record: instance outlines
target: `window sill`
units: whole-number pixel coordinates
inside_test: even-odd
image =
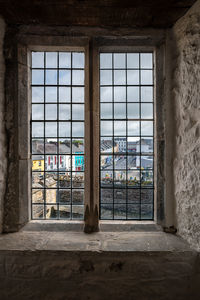
[[[71,221],[63,220],[33,220],[29,222],[23,227],[22,231],[38,231],[38,232],[42,231],[61,232],[65,231],[76,232],[83,232],[84,228],[84,222],[82,221],[70,220]],[[140,232],[153,232],[162,231],[162,230],[161,226],[157,225],[155,221],[122,221],[112,220],[110,221],[100,221],[99,224],[99,228],[101,232],[119,232],[123,231]]]
[[[0,251],[53,251],[76,252],[94,252],[98,253],[109,252],[158,252],[179,252],[192,251],[188,244],[179,237],[175,235],[169,234],[162,232],[132,232],[134,231],[126,232],[101,232],[90,234],[86,234],[82,232],[74,232],[70,231],[66,232],[36,231],[26,231],[22,230],[19,232],[0,235]]]

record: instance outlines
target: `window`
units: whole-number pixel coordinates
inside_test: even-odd
[[[152,220],[154,208],[153,173],[153,67],[153,53],[100,53],[100,121],[100,162],[101,166],[100,177],[100,219],[131,219],[135,220],[148,219]]]
[[[94,67],[90,69],[87,62],[92,54],[88,52],[88,59],[84,50],[77,50],[73,49],[54,51],[43,50],[31,52],[32,63],[31,68],[32,79],[31,86],[32,93],[31,100],[32,105],[31,130],[32,180],[32,219],[52,219],[83,220],[87,209],[88,202],[94,201],[98,206],[98,219],[103,220],[154,220],[154,55],[152,51],[114,51],[100,50],[93,60],[99,75],[95,75]],[[85,107],[91,96],[91,93],[96,93],[95,106],[99,111],[98,125],[89,131],[88,120]],[[93,191],[91,185],[87,183],[86,168],[94,169]],[[93,90],[88,88],[87,71],[93,84]],[[93,159],[89,159],[88,149],[91,149]],[[96,180],[98,176],[98,186]]]
[[[32,133],[32,161],[39,162],[32,169],[32,219],[83,219],[84,206],[84,75],[85,60],[83,52],[63,52],[32,52],[32,116],[31,123]]]

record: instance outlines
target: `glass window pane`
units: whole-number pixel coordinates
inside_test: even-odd
[[[84,216],[84,206],[82,205],[72,205],[72,219],[82,220]]]
[[[117,136],[122,136],[126,135],[126,121],[114,121],[114,135]]]
[[[44,70],[32,70],[32,84],[35,85],[43,85],[44,83]]]
[[[59,85],[71,85],[71,71],[69,70],[60,70],[59,73]]]
[[[143,135],[152,136],[153,134],[153,122],[151,121],[142,121],[141,124],[141,135]]]
[[[46,78],[45,83],[48,85],[56,85],[57,83],[57,70],[47,70],[45,71],[46,75],[45,73]]]
[[[53,139],[52,138],[50,139],[45,139],[45,154],[50,154],[48,153],[54,154],[52,153],[57,153],[57,146],[58,148],[57,142],[57,138]]]
[[[65,155],[60,153],[70,153],[70,145],[66,143],[60,143],[59,148],[60,152],[59,153],[62,155],[59,155],[59,167],[60,175],[62,174],[61,172],[71,171],[72,167],[71,162],[72,162],[71,157],[70,155]],[[67,175],[67,180],[69,176],[68,172],[67,174],[64,173],[65,177],[64,175],[63,180],[65,180]]]
[[[153,119],[153,104],[148,104],[144,103],[146,104],[141,104],[141,118],[144,119]]]
[[[57,68],[57,64],[58,60],[57,56],[57,52],[46,52],[46,68]]]
[[[104,188],[102,189],[101,190],[101,203],[113,203],[113,191],[112,189],[108,189]]]
[[[64,138],[66,139],[59,139],[59,153],[62,154],[67,154],[71,153],[71,140],[68,138]],[[68,159],[68,157],[66,157],[62,156],[60,159],[60,164],[63,165],[64,168],[68,168],[71,164]],[[70,123],[65,123],[68,124]],[[68,164],[69,162],[69,166]]]
[[[129,69],[133,68],[134,69],[138,69],[139,67],[139,53],[128,53],[127,56],[127,68]]]
[[[59,136],[62,137],[69,137],[71,136],[71,132],[70,129],[71,131],[71,126],[70,122],[59,122]]]
[[[141,205],[141,219],[146,220],[144,219],[148,220],[152,220],[153,218],[153,205],[149,204],[143,204],[145,205]]]
[[[44,137],[44,123],[42,122],[32,122],[32,137]]]
[[[32,87],[32,102],[44,102],[44,88],[42,87]]]
[[[128,187],[136,187],[140,186],[140,171],[132,170],[130,171],[128,171],[127,174],[127,183]]]
[[[128,189],[128,203],[132,203],[139,204],[140,202],[140,189],[135,188],[132,188]]]
[[[57,219],[58,217],[58,209],[57,205],[46,205],[46,219]]]
[[[52,204],[57,202],[57,190],[55,189],[46,189],[46,202],[48,203],[52,203]]]
[[[142,204],[153,204],[153,198],[154,190],[152,189],[141,189],[141,200]]]
[[[73,172],[72,175],[72,187],[75,188],[83,188],[84,186],[84,172]]]
[[[62,120],[70,120],[71,118],[71,105],[65,104],[60,104],[59,107],[59,119]]]
[[[32,188],[38,188],[40,189],[44,187],[44,172],[32,172]],[[42,203],[44,199],[42,195],[41,199],[42,197]],[[35,202],[38,203],[38,199],[37,198]]]
[[[126,189],[114,189],[114,203],[126,203]]]
[[[43,154],[44,152],[44,139],[40,138],[38,139],[34,139],[33,137],[32,142],[32,154]]]
[[[127,152],[131,154],[135,154],[140,152],[140,137],[128,137],[127,140]]]
[[[112,87],[100,87],[100,101],[103,102],[112,102]]]
[[[145,170],[141,172],[141,186],[144,187],[152,187],[153,185],[153,171]]]
[[[117,153],[121,153],[126,152],[127,148],[126,150],[127,144],[126,137],[115,137],[114,140],[114,152]]]
[[[153,156],[141,156],[141,168],[144,169],[152,169],[153,167]]]
[[[113,115],[112,117],[112,103],[103,103],[105,104],[101,104],[100,108],[101,118],[102,119],[112,119]]]
[[[141,53],[140,57],[141,67],[143,69],[152,69],[153,65],[153,58],[152,53]]]
[[[58,180],[58,176],[56,172],[45,172],[45,187],[50,188],[56,188],[57,186]]]
[[[130,104],[127,104],[127,109],[128,119],[139,119],[139,104],[132,103],[128,103]]]
[[[62,172],[58,173],[59,181],[59,187],[62,188],[70,188],[71,186],[71,173],[69,172],[64,172],[64,169]]]
[[[140,205],[134,204],[128,204],[127,209],[127,217],[129,220],[133,219],[135,220],[140,219]]]
[[[111,85],[112,83],[112,71],[108,70],[101,70],[100,73],[100,84],[103,85]]]
[[[71,203],[71,190],[69,189],[60,189],[59,192],[59,203],[64,204],[64,203],[67,204]]]
[[[59,87],[59,102],[70,102],[71,100],[71,88],[67,87]]]
[[[72,192],[72,200],[73,204],[78,205],[83,204],[84,200],[84,191],[80,189],[73,189]]]
[[[129,170],[134,169],[139,169],[140,167],[140,156],[130,155],[129,154],[127,162],[127,166]]]
[[[48,154],[50,155],[45,155],[45,170],[48,171],[53,171],[53,172],[57,171],[58,167],[58,158],[56,154]]]
[[[69,52],[59,52],[59,67],[62,68],[71,68],[71,53]]]
[[[115,155],[114,158],[114,168],[118,170],[125,170],[127,167],[127,157],[124,155]]]
[[[112,54],[110,53],[101,53],[100,56],[100,68],[103,69],[111,69],[112,67]]]
[[[125,69],[125,59],[126,57],[124,53],[115,53],[114,56],[114,68],[116,69],[120,68],[118,69]]]
[[[152,85],[153,83],[153,74],[152,70],[141,70],[141,84]]]
[[[114,73],[114,84],[117,85],[124,85],[126,82],[126,75],[125,70],[115,70]]]
[[[127,84],[130,85],[138,85],[139,83],[139,71],[137,70],[127,70]]]
[[[122,104],[120,103],[115,103],[114,106],[114,119],[125,119],[126,117],[126,106],[123,102]]]
[[[114,207],[114,219],[117,220],[117,219],[121,220],[126,219],[126,205],[124,204],[115,204]]]
[[[73,122],[72,125],[72,136],[75,137],[83,137],[84,135],[84,122]]]
[[[44,219],[44,205],[32,205],[32,218],[35,219]]]
[[[84,139],[72,139],[72,153],[77,153],[75,154],[80,153],[84,153]]]
[[[45,119],[48,120],[56,120],[57,118],[57,105],[55,104],[49,104],[45,105]]]
[[[80,87],[73,87],[72,90],[72,102],[84,102],[84,88]]]
[[[113,152],[113,138],[109,137],[103,137],[102,139],[101,137],[100,146],[101,153],[109,153]]]
[[[104,170],[110,170],[108,169],[112,170],[113,168],[113,156],[111,155],[101,155],[100,159],[101,169]]]
[[[46,122],[45,125],[45,136],[48,137],[57,137],[57,123],[55,122]]]
[[[141,137],[141,150],[142,154],[147,154],[151,153],[149,154],[153,153],[153,138],[149,137]]]
[[[113,172],[111,171],[101,171],[101,186],[104,187],[113,187]]]
[[[126,122],[128,123],[128,135],[131,136],[136,136],[140,135],[140,130],[139,121],[130,121]]]
[[[139,100],[139,87],[128,86],[127,89],[127,101],[130,102],[138,102]]]
[[[111,121],[101,121],[101,135],[103,136],[107,136],[111,135],[109,136],[113,135],[113,122]]]
[[[59,218],[62,219],[71,219],[71,206],[69,205],[59,205]]]
[[[141,101],[144,102],[153,102],[153,87],[143,87],[145,86],[141,87]]]
[[[117,102],[125,102],[126,100],[126,87],[114,87],[114,101]]]
[[[117,188],[122,188],[126,187],[126,171],[114,171],[114,187]]]
[[[80,104],[73,104],[72,107],[72,119],[75,120],[84,120],[84,105]]]
[[[44,68],[44,52],[32,52],[32,68]]]
[[[84,85],[84,71],[82,70],[73,70],[72,73],[72,85]]]
[[[57,102],[57,87],[46,87],[45,90],[45,102]]]
[[[84,53],[74,52],[72,54],[72,68],[84,68],[85,64],[84,59]]]
[[[100,209],[101,219],[104,220],[108,220],[113,219],[113,206],[110,204],[101,204],[101,209],[100,207],[101,211]]]
[[[43,120],[44,118],[44,105],[37,104],[33,104],[32,107],[32,120]]]

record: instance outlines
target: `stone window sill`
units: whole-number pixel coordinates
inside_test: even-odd
[[[105,252],[153,252],[157,251],[164,252],[169,252],[173,251],[178,252],[192,251],[188,244],[179,237],[175,235],[169,234],[162,232],[135,232],[131,231],[111,232],[101,232],[90,234],[86,234],[82,232],[76,232],[70,231],[66,232],[34,231],[26,231],[22,230],[19,232],[0,235],[0,251],[49,251],[82,252],[94,252],[98,253]]]
[[[83,232],[84,228],[84,222],[82,221],[70,220],[71,221],[63,220],[58,220],[60,221],[54,220],[32,220],[25,225],[22,230],[25,231],[36,231],[40,232],[41,231],[63,232],[64,231]],[[149,232],[162,231],[162,230],[161,226],[157,225],[155,221],[124,221],[110,220],[108,221],[100,221],[99,224],[99,228],[101,232],[113,232],[128,231],[139,232],[137,231],[144,232]]]

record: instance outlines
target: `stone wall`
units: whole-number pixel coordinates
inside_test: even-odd
[[[200,160],[200,1],[197,1],[195,5],[189,10],[187,14],[176,23],[172,30],[173,38],[172,51],[174,55],[172,63],[173,68],[173,99],[175,107],[175,116],[174,114],[176,128],[175,135],[174,156],[174,188],[176,207],[178,233],[190,243],[195,249],[200,250]]]
[[[3,211],[3,203],[5,190],[6,180],[6,157],[5,136],[5,131],[4,112],[5,112],[4,105],[4,78],[5,68],[3,52],[3,45],[5,29],[5,24],[2,18],[0,16],[0,234],[2,231]]]

